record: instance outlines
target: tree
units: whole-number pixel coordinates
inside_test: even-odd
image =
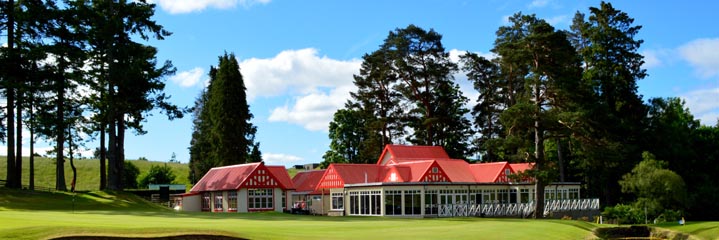
[[[210,132],[212,151],[211,156],[219,161],[221,165],[243,164],[247,162],[247,157],[253,145],[252,140],[256,132],[256,127],[252,125],[250,121],[253,117],[249,110],[246,97],[246,89],[243,78],[240,72],[238,62],[233,54],[225,54],[219,58],[218,67],[212,72],[211,80],[208,92],[209,96],[206,105],[210,116],[209,119],[211,123]]]
[[[371,163],[376,160],[376,156],[375,151],[367,151],[368,143],[373,143],[370,139],[374,136],[376,138],[381,138],[377,132],[373,132],[369,126],[368,121],[372,117],[360,110],[350,109],[339,109],[334,115],[333,120],[329,126],[330,149],[323,156],[324,161],[321,163],[321,167],[325,168],[331,163]]]
[[[124,163],[124,168],[122,182],[123,180],[123,186],[124,186],[129,189],[137,189],[138,187],[138,183],[137,178],[139,175],[139,170],[132,162],[126,161]]]
[[[172,184],[176,177],[171,168],[167,164],[161,165],[163,166],[157,165],[152,165],[147,174],[142,177],[139,183],[139,187],[143,188],[147,188],[151,184]]]
[[[239,66],[234,54],[225,54],[219,57],[219,63],[217,67],[211,67],[209,74],[210,78],[210,85],[200,95],[196,100],[193,110],[193,132],[190,144],[190,182],[195,182],[213,167],[230,165],[262,160],[259,144],[254,141],[257,128],[250,121],[253,117],[249,110],[246,98],[246,90]]]
[[[657,216],[667,210],[680,210],[684,209],[687,194],[684,181],[681,176],[670,170],[666,169],[667,163],[663,161],[656,160],[654,155],[648,152],[643,152],[642,156],[643,160],[636,165],[630,173],[625,174],[619,182],[622,192],[634,194],[637,198],[636,205],[639,209],[646,209],[648,215]]]
[[[524,76],[524,92],[518,92],[516,103],[508,107],[500,116],[502,123],[507,130],[506,142],[515,146],[517,157],[522,157],[535,163],[533,171],[535,180],[535,188],[538,193],[544,192],[544,185],[550,180],[550,176],[554,169],[548,166],[545,156],[545,140],[554,136],[565,127],[558,124],[560,115],[570,110],[567,104],[572,102],[573,92],[580,75],[579,60],[573,47],[568,40],[564,32],[556,30],[544,20],[537,19],[534,15],[522,15],[518,13],[509,18],[510,26],[501,27],[497,32],[498,38],[492,51],[498,54],[500,64],[510,65],[501,68],[506,69],[516,66],[526,70],[528,74]],[[535,218],[543,218],[544,200],[543,194],[535,194]]]
[[[179,161],[176,159],[176,154],[173,152],[169,160],[170,163],[175,163]]]
[[[577,166],[589,186],[588,194],[603,196],[603,204],[613,205],[618,199],[620,189],[615,180],[619,178],[623,172],[628,172],[641,156],[640,137],[645,126],[647,112],[646,108],[637,92],[637,81],[646,76],[646,71],[642,69],[643,57],[638,51],[643,41],[634,39],[642,27],[633,25],[634,20],[625,13],[613,8],[612,4],[602,2],[598,8],[591,7],[588,19],[581,13],[576,14],[571,29],[570,36],[583,61],[582,85],[591,90],[584,95],[586,100],[579,102],[582,112],[578,120],[567,124],[572,129],[573,139],[577,147],[574,151],[578,162]]]
[[[89,30],[88,44],[91,48],[90,56],[92,56],[90,63],[95,83],[91,86],[97,95],[91,105],[99,111],[98,118],[105,120],[95,129],[101,131],[101,139],[105,138],[102,134],[107,128],[108,142],[108,188],[112,190],[123,190],[121,179],[124,165],[124,142],[126,129],[133,129],[140,134],[144,133],[141,123],[148,111],[159,107],[171,119],[182,117],[184,111],[168,102],[169,97],[163,93],[164,85],[163,78],[175,72],[169,60],[162,64],[156,64],[157,48],[140,44],[133,41],[133,36],[138,36],[144,40],[148,40],[151,33],[155,39],[161,40],[170,35],[163,27],[152,20],[155,5],[144,2],[122,0],[118,2],[110,1],[76,2],[86,16],[83,23]]]
[[[421,145],[443,146],[450,156],[456,158],[465,158],[472,153],[469,146],[469,138],[472,134],[470,122],[463,116],[469,111],[463,105],[468,101],[461,93],[457,84],[453,82],[452,74],[457,71],[457,65],[451,61],[441,42],[442,36],[438,33],[431,29],[427,31],[414,25],[409,25],[408,27],[390,32],[380,49],[386,53],[388,61],[386,65],[390,66],[399,83],[394,87],[403,97],[409,109],[405,113],[404,124],[413,129],[412,134],[408,138],[409,142]]]
[[[501,112],[507,108],[507,94],[503,93],[502,89],[507,89],[502,81],[500,66],[475,53],[468,52],[461,56],[462,68],[467,74],[468,79],[473,83],[474,89],[478,91],[479,95],[476,101],[477,103],[472,110],[472,115],[474,119],[474,127],[477,129],[479,136],[475,139],[474,144],[481,155],[481,160],[489,162],[498,160],[499,154],[499,148],[496,140],[503,137],[503,127],[499,119]]]

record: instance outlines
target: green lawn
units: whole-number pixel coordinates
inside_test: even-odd
[[[92,192],[74,195],[65,193],[45,193],[0,189],[0,239],[39,239],[66,236],[88,235],[119,236],[135,236],[139,237],[187,234],[218,234],[253,239],[457,239],[583,239],[592,236],[591,230],[598,225],[582,221],[560,220],[543,220],[539,221],[516,219],[457,218],[419,219],[373,217],[340,217],[302,216],[279,213],[227,214],[199,213],[179,213],[149,204],[143,200],[128,194],[109,194],[102,192]]]
[[[658,227],[674,231],[686,233],[701,239],[714,240],[719,240],[719,222],[699,222],[687,221],[685,225],[680,225],[675,222],[671,222],[665,223],[658,225]]]

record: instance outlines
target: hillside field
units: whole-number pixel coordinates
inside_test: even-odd
[[[98,159],[75,159],[74,162],[77,169],[77,175],[76,191],[90,191],[99,189],[100,163]],[[55,188],[55,158],[35,157],[35,186],[41,188]],[[189,170],[188,164],[180,163],[169,163],[152,161],[136,160],[128,160],[140,170],[138,180],[147,173],[152,165],[161,165],[166,164],[171,167],[176,177],[174,181],[178,184],[189,184],[188,177]],[[29,158],[24,156],[23,161],[22,185],[28,185],[29,177]],[[69,160],[64,162],[66,183],[69,190],[72,179],[72,171]],[[6,179],[7,162],[6,156],[0,157],[0,179]]]

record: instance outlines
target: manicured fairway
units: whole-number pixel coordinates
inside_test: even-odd
[[[659,227],[679,232],[682,232],[690,234],[701,239],[714,240],[719,240],[719,222],[697,222],[687,221],[685,225],[679,225],[673,222],[671,223],[667,223],[657,226]]]
[[[545,220],[539,221],[515,219],[453,218],[425,219],[388,218],[380,217],[343,217],[299,216],[280,213],[226,214],[200,213],[178,213],[171,210],[155,207],[131,195],[122,194],[114,195],[101,192],[92,192],[75,196],[75,211],[71,210],[73,195],[65,193],[46,193],[9,190],[0,188],[0,239],[40,239],[64,236],[90,235],[103,236],[161,236],[187,234],[218,234],[253,239],[518,239],[584,239],[592,235],[591,231],[596,225],[580,221],[556,220]]]

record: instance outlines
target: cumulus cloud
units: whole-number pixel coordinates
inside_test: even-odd
[[[253,58],[244,60],[240,63],[241,71],[245,79],[248,98],[251,100],[259,96],[268,97],[282,95],[287,93],[305,95],[316,92],[322,88],[333,88],[341,86],[352,85],[353,74],[357,74],[362,60],[355,60],[345,61],[332,59],[325,56],[320,57],[317,50],[313,48],[307,48],[298,50],[285,50],[272,58],[264,59]]]
[[[685,94],[681,97],[686,101],[686,106],[690,109],[691,113],[705,125],[715,125],[717,122],[717,117],[719,117],[719,101],[716,100],[719,99],[719,88],[715,88],[711,89],[705,89],[693,91]]]
[[[270,153],[263,153],[263,158],[264,162],[268,165],[282,165],[294,163],[299,162],[304,160],[303,158],[296,156],[286,154]]]
[[[198,83],[201,82],[202,77],[206,74],[203,68],[198,67],[194,68],[195,69],[180,72],[170,78],[171,81],[176,84],[180,85],[182,87],[190,87],[194,86]]]
[[[681,57],[692,65],[698,75],[704,78],[709,78],[719,76],[719,53],[719,38],[708,39],[707,37],[703,39],[698,39],[690,42],[682,46],[678,49]]]
[[[320,91],[296,98],[294,103],[291,107],[287,105],[276,108],[270,114],[269,121],[274,122],[287,122],[300,125],[306,129],[312,131],[328,131],[328,124],[332,121],[334,112],[343,107],[345,102],[350,98],[350,92],[356,89],[354,86],[343,86],[331,90],[329,93]]]
[[[261,4],[267,4],[272,0],[151,0],[150,3],[155,3],[159,5],[163,10],[168,12],[172,14],[181,14],[199,11],[202,11],[208,8],[222,9],[226,9],[233,8],[239,5],[243,7],[248,8],[254,5]]]

